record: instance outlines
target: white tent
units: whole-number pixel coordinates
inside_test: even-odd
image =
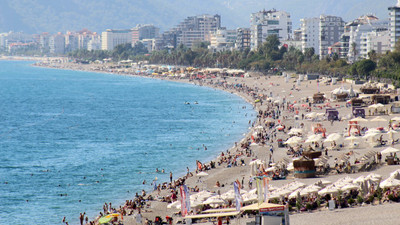
[[[400,150],[392,147],[387,147],[389,148],[385,148],[385,149],[381,151],[381,154],[387,154],[400,152]]]

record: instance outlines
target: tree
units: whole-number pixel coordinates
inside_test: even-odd
[[[357,51],[357,45],[354,41],[351,45],[351,49],[353,54],[353,61],[356,61],[356,56],[358,52]]]
[[[356,63],[356,69],[358,74],[361,75],[365,75],[365,77],[367,80],[369,76],[372,71],[375,70],[376,66],[375,62],[369,59],[364,59]]]
[[[307,61],[311,62],[312,58],[313,57],[315,53],[315,49],[312,47],[310,48],[306,48],[304,54],[304,55],[307,60]]]

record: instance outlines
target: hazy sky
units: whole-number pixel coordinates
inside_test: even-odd
[[[230,28],[249,27],[250,13],[259,11],[264,9],[268,10],[273,8],[286,11],[291,14],[294,29],[299,27],[300,19],[306,17],[314,17],[324,14],[342,16],[346,22],[365,14],[372,13],[385,20],[388,16],[388,7],[396,4],[397,0],[274,0],[148,0],[0,0],[0,32],[6,32],[10,30],[37,33],[46,31],[51,32],[64,32],[68,30],[78,30],[85,28],[100,32],[109,28],[116,29],[133,27],[139,23],[151,23],[165,30],[171,28],[188,16],[197,15],[205,13],[212,14],[220,14],[222,18],[222,25]]]

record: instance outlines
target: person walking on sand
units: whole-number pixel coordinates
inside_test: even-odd
[[[171,170],[170,172],[170,183],[172,183],[172,180],[173,176]]]

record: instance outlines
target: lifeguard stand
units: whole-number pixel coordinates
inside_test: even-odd
[[[361,135],[361,130],[360,126],[357,121],[349,121],[348,136],[352,135],[351,134],[351,130],[354,129],[356,129],[356,133],[357,135]]]

